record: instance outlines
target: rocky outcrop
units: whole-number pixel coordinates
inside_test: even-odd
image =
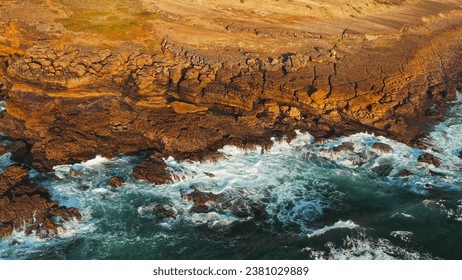
[[[47,41],[38,40],[44,33],[26,19],[9,21],[0,27],[1,31],[25,42],[18,45],[0,38],[2,48],[0,79],[5,86],[6,108],[0,123],[0,131],[22,141],[26,145],[17,159],[31,164],[41,170],[46,170],[57,164],[79,162],[93,158],[97,153],[107,157],[149,149],[161,151],[165,155],[187,158],[195,154],[209,154],[226,144],[268,141],[270,137],[289,133],[297,128],[308,131],[317,137],[328,137],[362,131],[372,132],[410,143],[425,133],[429,124],[440,117],[446,100],[453,97],[457,82],[461,80],[459,55],[461,51],[461,16],[456,7],[449,5],[439,7],[448,16],[444,20],[436,17],[421,23],[412,29],[403,29],[398,32],[384,29],[377,36],[345,29],[340,33],[319,34],[295,40],[297,47],[289,51],[270,45],[281,52],[269,54],[250,47],[246,50],[241,48],[216,49],[211,41],[205,48],[193,48],[185,42],[159,37],[149,45],[157,50],[149,51],[137,41],[123,43],[106,41],[111,47],[95,44],[91,36],[87,34],[88,42],[72,39],[73,30],[61,30],[62,36],[45,32],[51,39]],[[245,34],[235,31],[235,40],[244,40]],[[262,45],[274,44],[257,36]],[[408,4],[402,4],[402,9],[408,9]]]
[[[390,145],[383,143],[377,142],[373,144],[372,147],[373,150],[378,151],[385,153],[390,153],[394,151],[394,150]]]
[[[441,165],[441,159],[433,155],[428,153],[424,153],[418,157],[418,161],[421,162],[428,164],[431,164],[435,166],[436,167],[440,167]]]
[[[68,208],[59,206],[57,202],[51,200],[50,195],[47,189],[29,185],[28,172],[26,168],[18,165],[14,165],[5,169],[0,176],[0,237],[8,236],[15,230],[20,231],[24,231],[28,234],[35,233],[41,237],[47,237],[57,234],[63,230],[63,223],[75,219],[82,219],[78,210],[74,208]]]
[[[154,151],[164,157],[172,156],[178,159],[205,160],[216,157],[216,150],[228,144],[246,147],[258,144],[268,148],[272,137],[291,136],[296,129],[309,132],[317,138],[332,137],[358,132],[368,132],[386,136],[410,144],[425,135],[432,123],[442,118],[448,100],[452,99],[462,80],[460,56],[462,52],[462,13],[459,0],[418,1],[329,0],[312,7],[301,1],[227,1],[135,1],[118,2],[119,9],[113,9],[112,1],[102,1],[95,7],[91,2],[67,1],[58,4],[54,1],[35,2],[11,1],[0,7],[0,100],[5,100],[6,108],[0,115],[0,131],[8,135],[13,143],[1,149],[12,153],[12,159],[44,171],[58,164],[82,162],[100,155],[107,157],[144,150]],[[135,178],[161,184],[171,181],[163,161],[156,158],[143,161],[132,171]],[[34,200],[29,209],[41,204],[41,214],[57,208],[45,200],[46,194],[35,196],[25,190],[22,199]],[[9,186],[4,201],[9,209],[17,208]],[[337,154],[352,152],[353,146],[346,143],[329,152]],[[110,8],[111,16],[92,17],[87,15],[90,4],[92,11],[106,12]],[[3,232],[18,227],[14,218],[0,225]],[[381,152],[391,151],[387,146],[377,144],[374,149]],[[422,158],[436,166],[437,160]],[[280,25],[268,21],[269,14]]]
[[[193,202],[192,212],[197,213],[219,212],[228,211],[237,217],[242,218],[261,218],[265,216],[266,212],[262,203],[261,204],[253,201],[245,197],[234,194],[226,191],[218,194],[198,190],[196,186],[191,187],[192,192],[183,192],[182,195],[183,199]]]
[[[147,160],[138,164],[133,170],[133,175],[135,179],[140,180],[145,180],[150,183],[158,185],[164,184],[168,183],[172,181],[172,177],[168,173],[166,170],[167,166],[165,162],[160,160]]]
[[[125,182],[124,178],[119,176],[113,176],[108,180],[108,184],[113,188],[118,188],[122,186]]]

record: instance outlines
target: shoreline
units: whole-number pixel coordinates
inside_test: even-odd
[[[311,6],[315,1],[297,1],[293,3],[266,5],[251,10],[245,3],[232,4],[226,9],[216,9],[224,4],[217,0],[207,2],[166,0],[160,2],[133,0],[129,2],[100,0],[91,5],[51,0],[28,5],[7,0],[0,8],[0,99],[4,99],[6,108],[0,115],[0,130],[16,143],[12,150],[14,160],[41,171],[49,171],[55,165],[85,162],[99,155],[109,158],[149,150],[153,155],[136,167],[136,177],[156,183],[165,182],[165,165],[160,158],[171,156],[178,160],[204,160],[216,158],[218,149],[226,145],[271,147],[271,137],[294,137],[296,129],[308,132],[319,140],[368,132],[419,147],[433,125],[444,119],[448,101],[453,100],[462,83],[462,8],[457,1],[434,1],[434,6],[416,1],[382,1],[364,0],[351,7],[343,0],[338,8],[323,13],[329,6]],[[318,11],[312,16],[291,14],[291,9],[302,7]]]

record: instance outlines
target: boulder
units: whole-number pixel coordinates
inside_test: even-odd
[[[157,218],[162,219],[176,219],[176,213],[174,210],[170,209],[168,209],[164,206],[160,204],[157,204],[153,210],[153,213]]]
[[[393,166],[389,164],[382,164],[384,165],[379,165],[372,168],[371,167],[371,171],[379,175],[380,176],[387,176],[392,172],[393,168]]]
[[[401,170],[399,173],[396,174],[397,177],[405,177],[415,175],[412,172],[406,169]]]
[[[349,152],[353,152],[354,150],[354,144],[351,142],[344,142],[338,146],[335,147],[331,150],[335,152],[340,152],[344,151]]]
[[[124,178],[123,178],[119,176],[114,176],[108,180],[108,184],[113,188],[117,188],[122,186],[125,182]]]
[[[266,212],[265,211],[263,205],[260,204],[235,194],[227,192],[216,194],[209,192],[204,192],[199,190],[194,186],[190,187],[193,191],[190,193],[183,193],[182,197],[187,200],[193,202],[192,212],[199,213],[218,212],[226,210],[231,211],[231,213],[237,217],[242,218],[252,217],[255,218],[260,218],[264,216]]]
[[[390,153],[394,151],[394,150],[390,145],[383,143],[379,142],[377,142],[373,144],[372,149],[385,153]]]
[[[433,164],[436,167],[440,167],[441,165],[441,159],[433,155],[428,153],[424,153],[418,157],[418,161],[421,162],[429,164]]]

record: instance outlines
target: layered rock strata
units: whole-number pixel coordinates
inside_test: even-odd
[[[172,178],[164,173],[166,165],[158,158],[169,155],[179,159],[201,160],[214,158],[216,150],[227,144],[247,147],[256,144],[268,147],[271,137],[291,136],[296,128],[320,138],[365,131],[382,135],[411,144],[424,135],[435,121],[442,118],[446,102],[453,97],[462,80],[462,9],[459,1],[377,1],[373,0],[349,1],[235,1],[198,1],[98,0],[91,3],[70,1],[18,1],[4,0],[0,6],[0,97],[5,100],[6,110],[1,113],[0,131],[19,141],[13,154],[14,160],[30,165],[39,170],[49,170],[56,164],[81,162],[99,155],[107,157],[146,150],[155,151],[155,157],[139,165],[134,172],[135,177],[157,183],[166,183]]]

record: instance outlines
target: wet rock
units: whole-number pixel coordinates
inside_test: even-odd
[[[340,152],[344,151],[349,152],[353,152],[354,150],[354,144],[351,142],[343,142],[342,144],[333,148],[332,151],[336,152]]]
[[[412,172],[406,169],[401,170],[399,173],[396,174],[397,177],[405,177],[415,175]]]
[[[29,179],[28,178],[28,173],[27,168],[24,167],[19,165],[14,165],[6,168],[0,176],[0,196],[4,194],[6,192],[11,188],[18,185],[23,184],[27,184]]]
[[[390,153],[394,151],[394,149],[389,145],[384,143],[378,142],[377,142],[373,144],[372,149],[377,150],[375,151],[380,151],[384,153]]]
[[[10,149],[4,145],[0,143],[0,155],[2,155],[10,152]]]
[[[432,176],[446,177],[446,174],[432,170],[430,168],[429,172],[431,175]]]
[[[458,155],[458,157],[462,159],[462,150],[461,150]]]
[[[31,149],[30,145],[25,142],[21,140],[20,140],[12,142],[8,146],[8,148],[11,153],[11,159],[14,161],[29,164],[32,162],[32,158]]]
[[[194,186],[190,187],[193,191],[190,193],[183,193],[182,197],[187,200],[192,201],[194,204],[191,211],[197,213],[207,213],[213,211],[217,212],[229,210],[237,217],[242,218],[246,218],[250,217],[255,218],[261,218],[266,214],[263,205],[247,199],[238,195],[230,193],[225,193],[215,194],[211,192],[203,192],[199,190]]]
[[[212,178],[216,176],[212,173],[206,172],[204,172],[204,174],[211,178]]]
[[[90,189],[90,186],[86,185],[82,185],[78,187],[80,188],[79,189],[83,191],[88,191],[86,190]]]
[[[81,171],[71,168],[69,171],[69,174],[76,177],[80,177],[84,175],[84,173],[85,172]]]
[[[441,159],[431,154],[427,153],[426,153],[424,154],[423,154],[418,157],[418,161],[421,162],[429,164],[433,164],[436,167],[440,167],[441,165]]]
[[[0,223],[0,238],[8,236],[12,234],[13,230],[13,226],[10,224],[6,224]]]
[[[160,204],[158,204],[154,207],[153,212],[153,213],[157,218],[162,219],[176,219],[176,213],[174,210],[170,209],[166,209],[166,207]]]
[[[379,175],[380,176],[387,176],[392,172],[393,168],[393,166],[389,164],[382,164],[384,165],[379,165],[372,168],[371,167],[371,171]]]
[[[133,175],[135,179],[140,180],[145,180],[153,184],[159,185],[169,183],[173,181],[170,175],[166,170],[167,166],[163,161],[152,160],[148,160],[140,163],[133,169]]]
[[[185,199],[193,202],[195,206],[202,207],[207,206],[209,203],[223,200],[223,196],[220,194],[215,194],[211,192],[205,192],[199,191],[194,185],[190,188],[194,191],[193,192],[183,195],[184,200]]]
[[[124,178],[123,178],[119,176],[114,176],[108,180],[108,184],[113,188],[117,188],[122,186],[125,182]]]
[[[14,165],[6,168],[0,176],[0,237],[9,235],[14,230],[24,230],[28,234],[35,231],[39,237],[46,237],[50,234],[57,234],[63,223],[59,221],[69,221],[73,219],[80,219],[82,218],[79,212],[76,208],[72,208],[60,207],[56,201],[52,201],[49,193],[47,189],[29,185],[27,168],[19,165]]]

